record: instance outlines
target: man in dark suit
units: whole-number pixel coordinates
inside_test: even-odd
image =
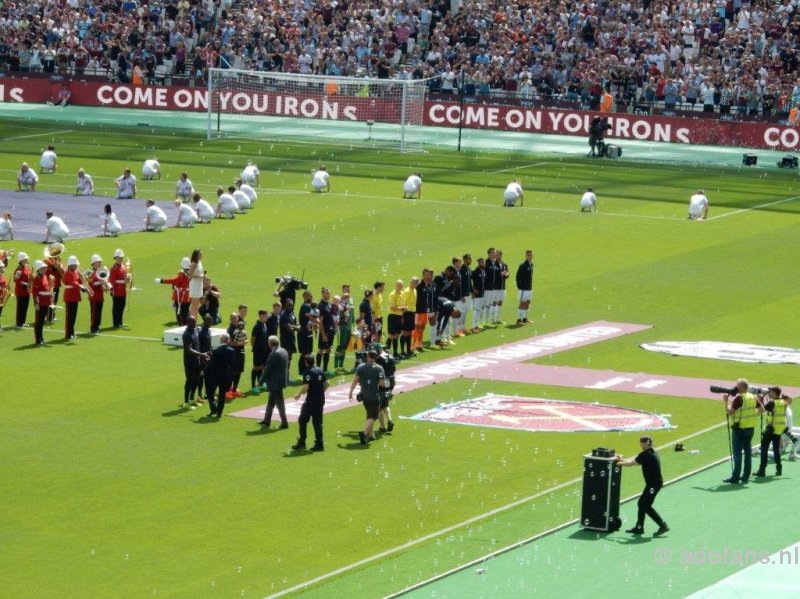
[[[268,401],[266,407],[264,419],[257,423],[263,426],[270,426],[273,410],[277,407],[281,422],[279,429],[288,429],[288,422],[286,417],[283,392],[288,383],[289,354],[280,344],[279,339],[274,335],[269,337],[268,342],[270,350],[261,380],[266,383],[268,394]]]
[[[206,388],[210,411],[209,416],[221,417],[224,409],[226,392],[230,389],[233,379],[237,359],[238,351],[232,344],[231,338],[226,332],[220,336],[220,345],[211,352],[211,358],[206,373]],[[216,393],[217,397],[215,402],[214,398]]]

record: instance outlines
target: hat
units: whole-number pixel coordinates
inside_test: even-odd
[[[102,261],[102,257],[97,254],[95,254],[91,256],[90,263],[93,264],[97,263]]]
[[[191,267],[191,263],[189,258],[188,257],[184,257],[181,261],[181,268],[185,270],[189,269]]]
[[[116,258],[121,258],[125,256],[123,250],[121,249],[116,249],[114,252],[113,257]]]
[[[67,266],[75,266],[79,265],[79,263],[77,257],[73,255],[72,255],[68,257],[67,262]]]
[[[39,270],[46,267],[46,264],[41,260],[36,260],[34,263],[34,270],[38,271]]]
[[[25,260],[28,260],[29,258],[28,254],[24,252],[20,252],[18,255],[18,262],[20,262],[20,263]]]

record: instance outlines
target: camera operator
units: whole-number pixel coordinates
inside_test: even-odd
[[[782,389],[777,386],[771,386],[764,401],[759,403],[758,410],[760,414],[767,413],[767,423],[762,433],[760,452],[760,465],[758,470],[755,474],[756,478],[766,476],[767,457],[769,446],[772,445],[777,477],[782,474],[781,451],[781,437],[787,430],[787,409],[791,404],[791,397],[782,393]]]
[[[747,380],[743,379],[738,379],[735,387],[736,393],[723,395],[726,406],[732,440],[733,468],[731,476],[722,482],[729,483],[747,483],[751,473],[752,463],[752,442],[754,431],[758,421],[758,403],[756,395],[750,392]]]
[[[279,298],[281,305],[285,308],[287,299],[291,300],[293,304],[296,302],[296,293],[297,287],[294,283],[295,279],[287,275],[283,277],[276,277],[276,282],[278,286],[272,296]]]
[[[601,157],[605,156],[606,146],[604,140],[605,132],[611,128],[606,117],[596,116],[591,122],[589,130],[589,139],[590,151],[587,157]]]

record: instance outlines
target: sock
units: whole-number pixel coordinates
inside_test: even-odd
[[[397,355],[398,345],[398,340],[399,339],[395,338],[391,340],[392,349],[392,353],[393,355]]]
[[[437,338],[437,333],[436,326],[434,325],[429,325],[430,327],[430,343],[433,344],[436,342]]]
[[[302,355],[301,357],[298,361],[298,373],[302,379],[303,369],[303,362]]]
[[[251,388],[256,386],[257,376],[257,372],[254,368],[251,371]]]
[[[232,385],[232,389],[234,392],[238,389],[241,373],[237,373],[234,377],[233,383]]]
[[[184,385],[184,403],[188,403],[189,402],[190,390],[190,382],[186,381]]]
[[[318,367],[321,365],[322,359],[322,353],[320,352],[319,351],[316,355],[315,360],[317,368]]]
[[[339,350],[337,350],[334,356],[334,368],[340,368],[342,365],[343,360],[343,356]]]
[[[324,353],[322,359],[322,370],[327,372],[329,364],[330,353]]]

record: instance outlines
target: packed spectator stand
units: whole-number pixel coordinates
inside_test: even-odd
[[[0,8],[0,70],[13,75],[73,78],[100,78],[139,85],[173,83],[203,85],[208,67],[386,78],[432,78],[430,93],[452,96],[462,90],[468,100],[598,108],[606,88],[613,98],[613,111],[704,112],[724,117],[786,119],[800,100],[799,58],[800,30],[799,0],[758,1],[751,4],[738,0],[660,2],[620,0],[591,2],[434,0],[430,3],[413,0],[141,0],[30,0],[6,2]]]

